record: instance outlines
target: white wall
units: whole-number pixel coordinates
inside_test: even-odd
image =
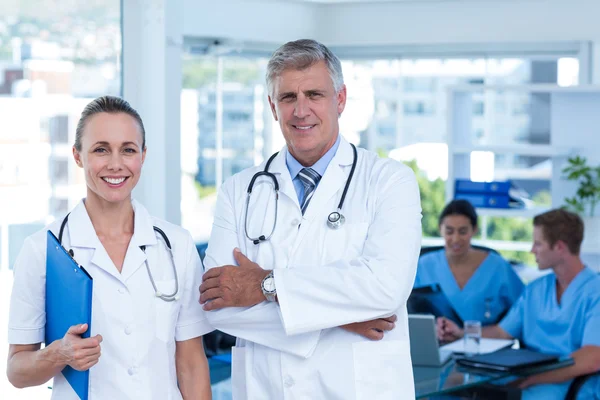
[[[371,45],[410,44],[544,42],[592,40],[600,40],[600,25],[597,20],[600,13],[600,2],[596,0],[493,0],[487,1],[463,1],[365,4],[338,4],[321,6],[325,12],[321,13],[321,20],[319,38],[331,45],[343,45],[366,44]],[[331,23],[326,23],[325,17]]]
[[[315,38],[329,45],[382,45],[484,43],[515,43],[600,40],[600,25],[597,20],[600,13],[600,2],[596,0],[475,0],[404,2],[319,4],[284,1],[254,0],[185,0],[184,35],[202,37],[225,37],[243,40],[282,43],[288,40],[303,37]]]
[[[308,38],[319,39],[319,29],[315,15],[315,5],[291,2],[276,2],[265,0],[185,0],[183,27],[184,36],[197,37],[209,37],[228,38],[236,40],[263,42],[281,44],[287,41],[302,38]]]

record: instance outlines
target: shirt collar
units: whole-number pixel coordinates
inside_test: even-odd
[[[70,214],[68,224],[69,242],[71,246],[79,247],[96,248],[101,246],[90,218],[85,207],[83,199],[73,210]],[[153,227],[152,219],[145,207],[135,200],[131,200],[134,211],[134,233],[131,240],[133,244],[138,246],[147,245],[155,245],[157,242]]]
[[[335,155],[339,146],[341,138],[341,135],[338,134],[336,141],[332,147],[313,165],[309,167],[317,172],[321,176],[323,176],[329,164]],[[286,153],[286,164],[292,178],[292,179],[296,179],[297,174],[305,167],[293,157],[289,150]]]

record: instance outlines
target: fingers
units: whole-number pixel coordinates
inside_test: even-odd
[[[242,266],[243,263],[244,265],[246,261],[249,261],[249,259],[241,252],[239,248],[235,248],[233,252],[234,254],[234,258],[239,266]]]
[[[215,267],[208,270],[208,271],[203,274],[203,281],[205,281],[209,279],[218,277],[221,274],[223,267]]]
[[[88,325],[84,323],[85,324],[74,325],[69,328],[67,332],[67,334],[78,335],[80,335],[86,332],[88,328]]]
[[[254,268],[259,267],[258,265],[249,259],[237,248],[235,248],[234,251],[234,257],[237,263],[240,267],[252,267]]]
[[[386,318],[383,318],[381,319],[389,322],[394,323],[397,321],[397,317],[395,314],[391,316]]]
[[[75,351],[73,357],[75,361],[79,362],[83,362],[91,358],[97,358],[101,355],[101,350],[100,346],[95,346],[97,347],[89,348],[83,348]]]
[[[374,329],[382,332],[385,331],[390,331],[395,328],[395,324],[384,319],[374,320],[371,329]]]
[[[216,298],[216,299],[206,302],[203,306],[203,310],[208,311],[217,310],[225,307],[226,306],[225,301],[221,298]]]
[[[82,359],[76,360],[69,365],[76,370],[81,371],[85,371],[89,369],[98,363],[100,357],[100,353],[89,356]]]
[[[200,303],[203,304],[209,301],[222,297],[222,289],[218,288],[211,288],[203,291],[201,290]]]
[[[201,284],[199,289],[201,294],[211,289],[217,288],[220,286],[218,278],[209,278],[211,279],[203,280],[205,281]]]
[[[364,336],[369,339],[373,341],[378,341],[384,338],[384,332],[375,330],[376,329],[370,329],[365,332]]]

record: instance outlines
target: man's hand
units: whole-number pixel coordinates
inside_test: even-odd
[[[452,342],[463,337],[464,333],[462,329],[457,326],[454,322],[444,317],[439,317],[436,321],[436,328],[438,339],[443,342]]]
[[[203,282],[200,287],[200,302],[203,306],[204,310],[208,311],[221,309],[227,307],[249,307],[260,303],[266,300],[262,292],[261,285],[264,278],[268,275],[270,271],[264,270],[257,264],[251,261],[236,248],[234,251],[234,257],[239,266],[228,265],[212,268],[203,275]]]
[[[395,323],[397,320],[396,314],[392,316],[358,323],[353,323],[341,326],[342,329],[358,334],[371,340],[377,341],[382,339],[384,336],[384,331],[390,331],[395,328]]]
[[[81,335],[88,330],[88,324],[75,325],[70,327],[62,339],[55,341],[57,347],[56,352],[62,363],[70,366],[77,371],[85,371],[89,369],[97,363],[101,354],[100,344],[102,341],[102,336],[98,335],[88,338],[81,338]]]

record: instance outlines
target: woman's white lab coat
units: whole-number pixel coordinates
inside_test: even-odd
[[[82,201],[70,214],[63,238],[63,247],[74,250],[74,258],[93,278],[93,293],[91,335],[102,334],[100,361],[90,369],[89,400],[138,399],[182,399],[176,381],[175,356],[175,341],[181,341],[200,336],[212,330],[198,302],[198,286],[201,281],[201,263],[191,236],[182,228],[151,217],[143,206],[133,200],[135,213],[134,230],[126,255],[121,273],[119,273],[98,238]],[[46,232],[48,228],[58,237],[62,217],[47,228],[27,238],[14,267],[14,279],[9,318],[9,344],[34,344],[44,342],[45,308],[45,276]],[[153,230],[155,225],[164,231],[171,243],[179,280],[179,301],[166,302],[156,297],[145,266],[146,259],[159,291],[172,294],[175,284],[171,260],[163,240]],[[78,398],[60,373],[54,378],[52,398],[61,400]],[[139,246],[146,246],[145,253]]]
[[[244,223],[247,187],[254,173],[263,169],[264,165],[243,171],[226,182],[219,194],[212,233],[205,261],[205,268],[235,263],[232,251],[235,246],[265,269],[274,269],[279,304],[265,302],[249,308],[229,308],[207,314],[212,326],[240,338],[233,352],[232,372],[234,399],[330,399],[357,400],[414,399],[414,387],[410,354],[406,302],[413,284],[421,240],[421,213],[419,192],[414,174],[408,167],[390,159],[379,159],[374,153],[359,149],[357,166],[342,211],[347,221],[340,230],[332,230],[325,225],[328,214],[336,209],[352,164],[353,151],[344,139],[319,184],[303,217],[285,161],[285,148],[273,161],[270,170],[277,178],[280,188],[276,230],[270,241],[256,245],[246,238]],[[252,193],[248,217],[248,232],[251,237],[269,233],[274,222],[275,202],[273,187],[266,178],[260,178]],[[396,328],[386,334],[381,342],[372,341],[337,327],[345,324],[388,316],[395,313],[398,317]]]

